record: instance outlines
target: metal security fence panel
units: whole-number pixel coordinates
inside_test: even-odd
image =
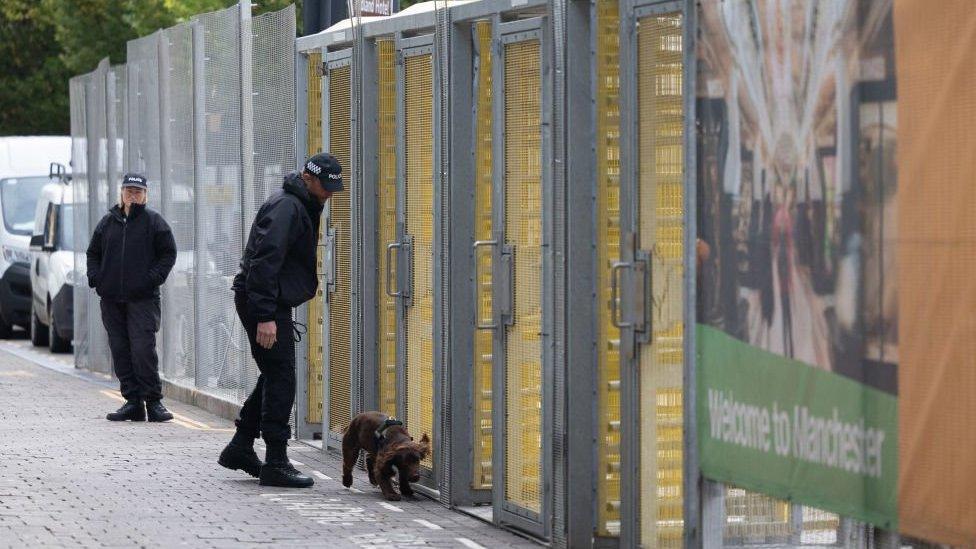
[[[104,59],[90,77],[86,96],[88,145],[87,209],[89,218],[88,231],[93,231],[101,217],[106,214],[110,205],[110,190],[113,186],[108,179],[109,168],[108,117],[109,100],[107,93],[109,70],[108,60]],[[106,333],[101,322],[100,307],[100,298],[91,290],[88,312],[93,322],[88,331],[88,346],[91,369],[103,373],[109,373],[113,370]]]
[[[321,426],[323,420],[323,401],[324,397],[323,362],[324,345],[323,336],[323,310],[325,290],[320,283],[316,298],[309,302],[307,312],[308,331],[307,340],[306,399],[306,423]],[[323,149],[323,123],[322,88],[323,80],[322,55],[320,51],[311,51],[305,56],[306,66],[306,143],[305,157]],[[317,267],[319,274],[324,273],[325,248],[320,246],[317,251]],[[324,224],[320,229],[320,243],[327,228]],[[313,428],[313,432],[321,432],[321,427],[317,429]]]
[[[395,282],[387,274],[394,268],[390,254],[384,253],[390,245],[396,242],[397,188],[398,167],[397,162],[396,114],[397,108],[396,50],[393,39],[382,39],[376,41],[377,61],[377,139],[378,143],[377,210],[377,259],[380,276],[377,308],[378,360],[378,409],[389,416],[398,416],[397,399],[399,393],[397,383],[397,315],[395,291]]]
[[[162,31],[159,49],[160,88],[161,202],[160,210],[171,226],[177,247],[177,260],[162,290],[162,310],[163,314],[160,338],[166,351],[161,358],[161,371],[165,378],[182,386],[193,387],[195,382],[195,318],[196,311],[194,269],[195,265],[194,164],[193,133],[194,126],[193,23],[186,23]]]
[[[351,154],[351,113],[352,73],[347,50],[340,55],[331,54],[327,62],[326,85],[327,150],[338,159],[345,173],[346,191],[332,196],[327,206],[328,214],[327,234],[322,235],[327,254],[323,266],[327,313],[325,334],[328,334],[325,370],[327,374],[329,443],[339,445],[343,431],[351,419],[353,394],[351,349],[352,291],[351,263],[352,259],[351,190],[350,186],[354,180],[349,173]],[[345,60],[331,60],[336,57],[346,57]]]
[[[620,116],[620,57],[619,6],[616,0],[596,2],[595,25],[596,120],[597,230],[598,303],[609,303],[612,292],[613,265],[621,261]],[[597,536],[616,536],[620,534],[621,478],[621,329],[612,321],[609,307],[601,307],[598,322],[599,330],[597,351],[598,429]]]
[[[402,306],[402,363],[405,393],[403,401],[404,417],[408,429],[417,436],[425,434],[434,438],[434,390],[433,313],[434,304],[433,269],[433,144],[433,59],[431,47],[404,50],[401,132],[403,146],[401,164],[404,168],[402,213],[403,225],[398,256],[398,290]],[[422,463],[432,470],[435,458],[433,451]]]
[[[496,29],[496,49],[501,54],[494,68],[494,222],[496,226],[493,265],[493,307],[495,328],[493,397],[494,521],[512,525],[544,538],[550,534],[550,458],[551,385],[546,383],[551,365],[551,302],[548,297],[551,272],[551,180],[547,160],[551,152],[547,125],[550,120],[547,107],[550,96],[546,25],[544,17],[500,24]]]
[[[266,13],[251,19],[249,5],[242,16],[242,76],[250,79],[250,86],[242,90],[243,105],[242,152],[244,170],[251,169],[252,176],[243,178],[244,240],[258,209],[269,196],[281,188],[283,177],[294,169],[296,162],[295,128],[296,124],[295,89],[295,44],[296,24],[294,7],[289,7],[279,11]],[[242,384],[245,398],[255,384],[259,373],[256,364],[247,351]]]
[[[473,486],[478,489],[491,489],[493,476],[492,445],[492,379],[493,375],[492,332],[486,328],[492,323],[493,303],[492,254],[477,252],[493,238],[493,122],[492,81],[493,62],[492,47],[492,22],[483,20],[475,23],[475,36],[478,59],[477,70],[475,108],[476,115],[475,142],[475,171],[476,175],[475,206],[475,241],[482,244],[475,247],[477,307],[473,363],[474,403]]]
[[[69,83],[69,98],[71,121],[70,128],[72,141],[71,156],[72,180],[72,199],[76,213],[72,218],[73,226],[75,271],[82,283],[77,286],[73,294],[74,326],[74,335],[73,344],[76,368],[91,369],[90,353],[89,328],[91,324],[89,317],[90,302],[92,293],[87,284],[85,251],[90,240],[87,190],[88,184],[87,163],[87,131],[86,84],[91,75],[74,76]]]
[[[196,159],[197,167],[194,195],[196,240],[195,274],[196,305],[198,309],[196,333],[197,349],[196,388],[235,402],[242,402],[248,389],[244,387],[245,360],[249,353],[245,335],[235,312],[230,286],[237,271],[244,240],[241,161],[242,101],[241,54],[241,25],[239,8],[235,7],[199,16],[195,20],[202,28],[203,67],[201,83],[203,103],[200,107],[205,135],[196,137],[202,142],[198,150],[204,157]]]

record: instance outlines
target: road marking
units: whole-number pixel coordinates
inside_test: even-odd
[[[31,378],[36,377],[36,374],[23,370],[14,370],[12,371],[4,372],[0,372],[0,377],[14,377]]]
[[[376,533],[362,534],[349,537],[349,541],[364,549],[378,549],[392,547],[412,547],[416,546],[429,547],[428,542],[421,537],[409,533],[405,533],[383,532],[385,533]]]
[[[332,480],[332,478],[318,471],[314,470],[311,472],[317,477],[323,480]]]
[[[350,487],[346,489],[352,492],[360,494],[364,493],[364,492],[358,489],[353,487]]]
[[[486,549],[485,547],[467,538],[455,538],[458,542],[467,547],[471,549]]]
[[[173,423],[182,427],[193,430],[200,430],[218,432],[234,432],[234,429],[213,428],[206,424],[189,418],[181,414],[173,413],[174,417]],[[120,402],[126,402],[125,398],[115,392],[107,390],[101,390],[100,393],[107,397]]]
[[[403,509],[400,508],[396,506],[386,502],[380,502],[379,505],[389,510],[397,512],[403,512]]]
[[[105,390],[101,390],[100,393],[108,397],[121,402],[126,402],[125,398],[111,391]]]
[[[300,466],[304,466],[305,464],[299,461],[292,459],[290,459],[290,462],[294,465]]]
[[[438,525],[423,519],[413,519],[413,521],[432,530],[442,530],[443,528]]]

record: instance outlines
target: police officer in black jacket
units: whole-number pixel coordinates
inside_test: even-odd
[[[96,226],[87,251],[87,274],[89,284],[101,298],[102,321],[107,332],[115,371],[126,403],[117,411],[106,415],[109,421],[146,421],[158,422],[171,420],[174,416],[161,404],[162,392],[156,349],[156,334],[160,327],[160,286],[164,283],[176,260],[177,249],[170,227],[161,215],[146,206],[148,190],[146,177],[138,174],[128,174],[123,177],[120,203],[112,207]]]
[[[296,392],[295,355],[296,334],[292,318],[293,308],[313,298],[317,292],[316,248],[318,243],[320,219],[324,204],[333,193],[344,190],[340,164],[333,156],[321,152],[308,159],[302,171],[285,176],[282,189],[269,197],[256,215],[233,287],[238,315],[248,335],[252,353],[260,371],[256,387],[241,409],[235,435],[219,457],[218,463],[225,468],[243,471],[260,479],[261,486],[308,487],[313,485],[313,479],[297,471],[289,462],[286,452],[287,441],[290,436],[289,418]],[[252,445],[260,433],[266,444],[266,463],[262,464]]]

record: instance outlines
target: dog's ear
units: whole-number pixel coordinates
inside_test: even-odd
[[[374,471],[377,477],[382,476],[384,470],[390,466],[397,456],[397,452],[399,445],[391,445],[377,454],[374,466]]]
[[[430,454],[431,448],[431,441],[428,435],[424,432],[418,445],[421,455],[421,459],[426,458]]]

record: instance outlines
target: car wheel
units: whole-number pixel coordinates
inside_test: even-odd
[[[31,315],[30,338],[33,346],[37,347],[48,346],[48,329],[40,322],[32,304]]]
[[[56,328],[56,319],[52,313],[51,321],[48,327],[50,346],[51,353],[66,353],[71,351],[71,340],[60,337]]]

